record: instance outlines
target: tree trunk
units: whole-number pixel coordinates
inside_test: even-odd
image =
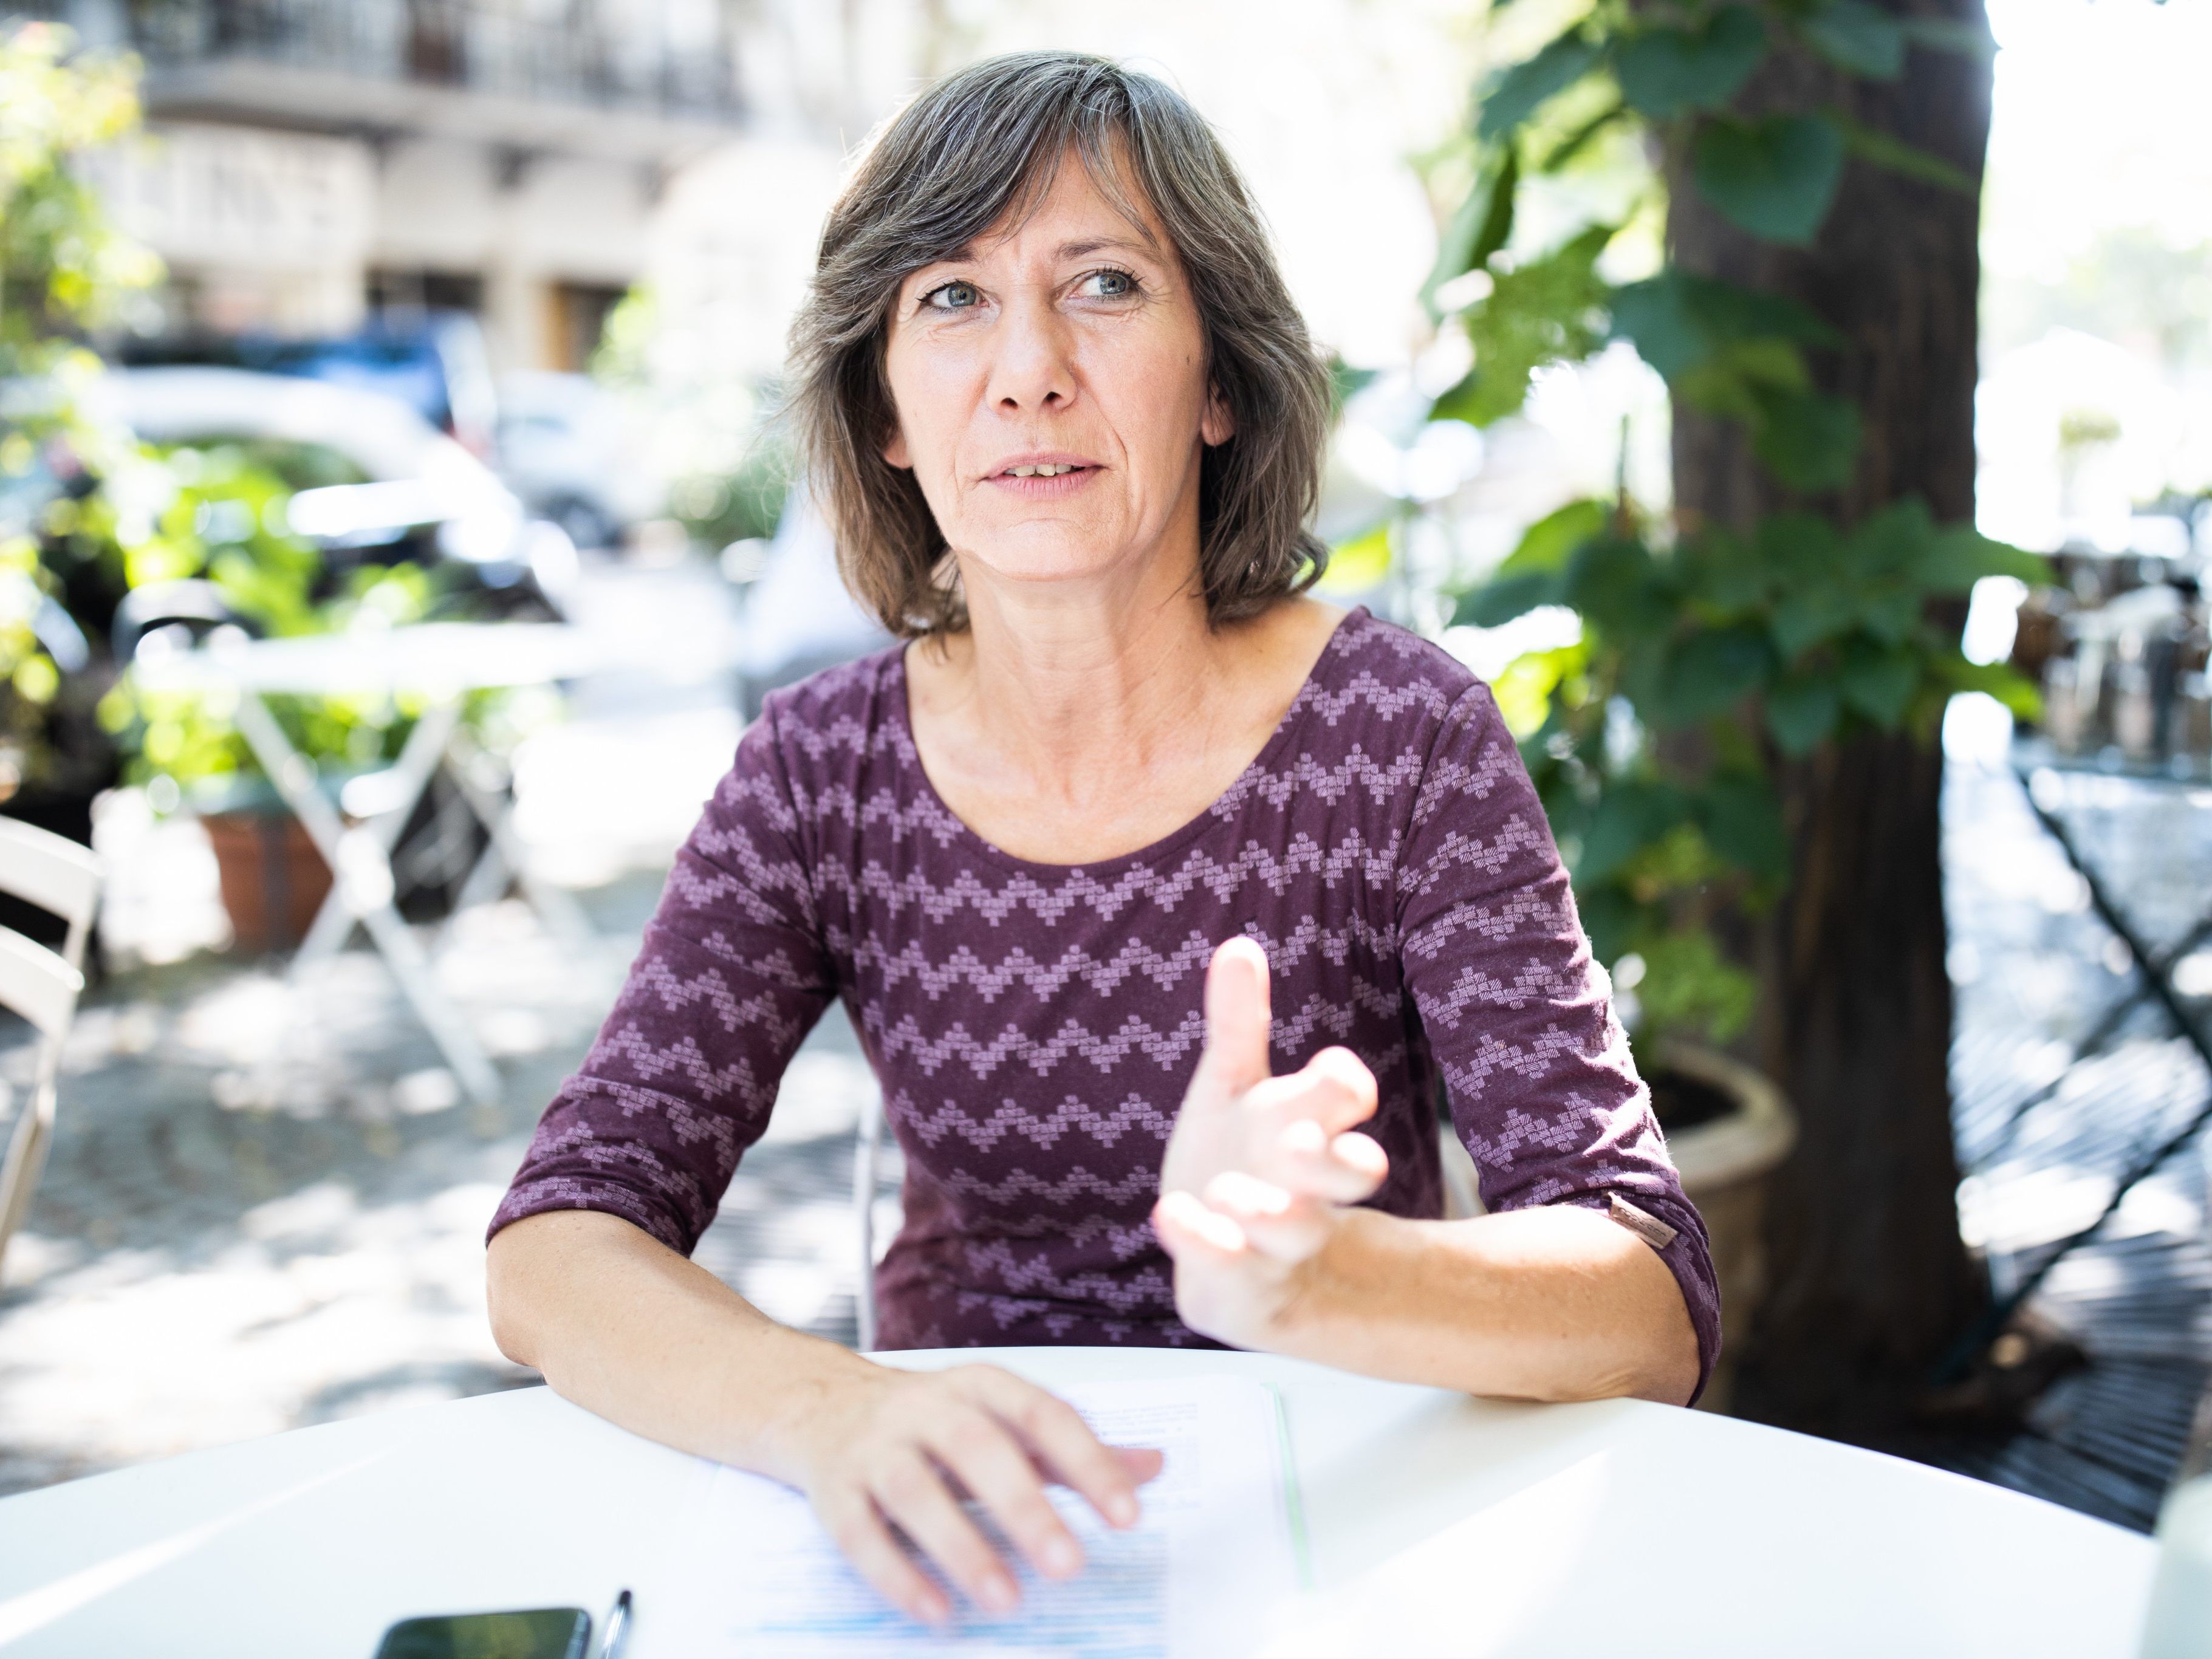
[[[1948,1066],[1952,1015],[1939,857],[1940,749],[1903,736],[1863,737],[1783,767],[1780,779],[1795,856],[1792,889],[1765,927],[1760,1057],[1796,1106],[1802,1132],[1768,1206],[1769,1293],[1738,1369],[1735,1408],[1750,1416],[1830,1433],[1875,1435],[1900,1418],[1982,1304],[1984,1284],[1958,1233]],[[1840,493],[1807,503],[1778,484],[1753,460],[1740,428],[1677,409],[1674,441],[1675,502],[1686,520],[1741,526],[1790,506],[1814,505],[1848,523],[1903,495],[1921,495],[1941,521],[1972,518],[1974,499],[1973,393],[1977,377],[1978,200],[1853,161],[1816,246],[1797,252],[1753,241],[1718,218],[1676,170],[1669,235],[1681,267],[1802,300],[1849,340],[1814,365],[1821,386],[1859,404],[1865,435],[1855,479]],[[1749,88],[1742,106],[1753,113],[1830,107],[1940,157],[1978,182],[1987,142],[1990,75],[1986,58],[1915,47],[1901,78],[1889,83],[1852,78],[1799,52],[1780,52]],[[1886,0],[1891,9],[1984,27],[1981,0]]]

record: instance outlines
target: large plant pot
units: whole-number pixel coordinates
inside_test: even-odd
[[[233,927],[235,949],[253,953],[293,949],[301,941],[332,884],[331,872],[301,823],[289,814],[277,811],[228,811],[202,815],[217,862],[222,900]]]
[[[1778,1089],[1764,1073],[1717,1052],[1689,1045],[1669,1045],[1648,1075],[1670,1152],[1686,1194],[1706,1223],[1722,1297],[1723,1356],[1701,1403],[1706,1409],[1728,1410],[1734,1370],[1732,1353],[1747,1336],[1767,1285],[1764,1223],[1771,1175],[1795,1145],[1796,1118]]]

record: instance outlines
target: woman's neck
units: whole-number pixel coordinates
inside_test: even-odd
[[[908,715],[924,769],[946,805],[984,839],[1016,855],[1050,865],[1091,863],[1148,846],[1206,810],[1261,751],[1320,654],[1341,613],[1310,599],[1288,600],[1246,622],[1211,628],[1200,588],[1194,529],[1183,557],[1133,561],[1084,580],[1006,580],[987,570],[963,573],[970,627],[908,648]]]
[[[1068,799],[1099,781],[1101,757],[1115,757],[1133,769],[1147,766],[1168,744],[1188,742],[1190,721],[1212,706],[1225,641],[1209,628],[1193,560],[1182,572],[1152,564],[1127,579],[1108,577],[1092,585],[977,583],[968,593],[970,628],[949,647],[948,665],[972,701],[969,724],[994,754],[1018,766],[1037,786]]]

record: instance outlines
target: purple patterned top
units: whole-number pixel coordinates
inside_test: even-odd
[[[988,844],[946,809],[918,762],[897,647],[772,694],[678,859],[625,988],[586,1060],[550,1106],[491,1229],[551,1208],[590,1207],[624,1218],[686,1255],[708,1224],[744,1150],[764,1131],[787,1060],[832,997],[842,998],[871,1060],[907,1163],[903,1226],[878,1273],[883,1346],[1201,1342],[1175,1315],[1170,1263],[1148,1221],[1165,1142],[1202,1042],[1201,981],[1213,945],[1240,930],[1261,942],[1274,969],[1273,1062],[1287,1072],[1332,1042],[1352,1048],[1376,1075],[1381,1107],[1368,1129],[1389,1154],[1391,1175],[1371,1204],[1406,1217],[1441,1213],[1437,1075],[1492,1210],[1564,1201],[1604,1206],[1617,1194],[1677,1232],[1661,1251],[1684,1292],[1707,1374],[1718,1346],[1718,1298],[1703,1224],[1683,1194],[1584,938],[1543,813],[1487,688],[1439,648],[1359,611],[1345,619],[1261,753],[1211,809],[1141,852],[1079,867],[1033,864]]]

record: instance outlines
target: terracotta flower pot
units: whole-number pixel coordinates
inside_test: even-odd
[[[204,814],[202,819],[216,857],[222,899],[232,924],[235,949],[253,954],[293,949],[300,944],[332,884],[331,872],[302,825],[289,814],[274,811],[233,811]]]

